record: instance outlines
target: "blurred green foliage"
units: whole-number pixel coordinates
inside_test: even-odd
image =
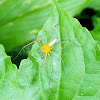
[[[98,18],[97,21],[98,24],[97,25],[91,32],[92,36],[94,39],[94,40],[98,42],[99,45],[100,43],[100,18]]]
[[[0,1],[0,43],[3,44],[7,52],[22,44],[35,38],[38,33],[46,21],[48,19],[52,9],[51,4],[51,0],[4,0]],[[91,1],[89,0],[58,0],[59,4],[65,9],[67,13],[73,16],[74,16],[84,9],[88,4]]]
[[[100,0],[91,0],[90,5],[89,3],[88,7],[95,10],[100,11]]]

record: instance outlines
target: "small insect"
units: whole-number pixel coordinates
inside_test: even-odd
[[[47,56],[48,55],[50,59],[51,65],[51,75],[50,80],[52,76],[52,69],[53,65],[52,60],[50,54],[50,53],[54,53],[58,55],[60,58],[63,64],[63,70],[64,68],[64,62],[61,56],[61,55],[54,51],[52,49],[58,45],[62,43],[67,43],[72,41],[66,41],[60,42],[56,44],[55,44],[58,39],[59,38],[56,38],[52,41],[50,43],[50,41],[52,37],[54,32],[57,25],[56,24],[51,35],[48,41],[47,40],[47,44],[44,44],[43,38],[40,36],[40,38],[42,38],[43,43],[43,47],[42,45],[39,41],[39,40],[36,39],[32,42],[23,47],[16,57],[14,59],[17,57],[18,57],[18,56],[21,52],[23,49],[32,44],[36,42],[39,44],[40,48],[41,49],[37,52],[40,53],[41,50],[43,54],[41,58],[43,59],[43,64],[38,74],[35,79],[39,76],[45,64],[45,63]],[[76,44],[72,42],[73,44],[78,45]],[[45,59],[44,57],[45,55]]]

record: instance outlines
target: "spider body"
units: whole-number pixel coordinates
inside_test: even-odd
[[[41,49],[41,51],[45,54],[49,53],[51,48],[50,47],[47,43],[46,45],[44,45]]]
[[[48,54],[50,52],[51,48],[57,40],[59,38],[57,38],[55,39],[48,44],[44,45],[41,47],[41,51],[45,54]]]
[[[34,42],[37,42],[39,45],[40,46],[40,50],[38,51],[40,53],[40,50],[42,51],[43,54],[42,59],[44,58],[44,55],[45,55],[45,59],[43,60],[44,63],[43,63],[43,66],[41,68],[36,78],[38,77],[41,71],[41,72],[45,64],[46,59],[47,55],[49,56],[50,59],[50,62],[51,62],[51,76],[52,76],[52,67],[53,67],[53,64],[52,64],[52,59],[51,59],[50,53],[53,53],[59,56],[62,62],[63,62],[63,69],[64,69],[64,62],[61,56],[62,56],[55,52],[55,51],[52,51],[53,48],[62,43],[66,43],[67,42],[67,43],[72,41],[63,41],[63,42],[60,42],[56,44],[55,43],[58,40],[58,38],[56,38],[53,40],[51,42],[50,41],[53,35],[54,31],[57,25],[55,25],[55,27],[48,41],[47,44],[44,45],[44,41],[43,41],[43,47],[39,41],[39,40],[36,39],[32,42],[26,45],[26,46],[25,45],[14,59],[19,56],[18,56],[24,48],[25,48],[31,44],[33,44]],[[41,36],[38,36],[42,38],[42,40],[44,39]],[[75,43],[72,42],[74,45]],[[52,78],[50,77],[50,78]],[[49,42],[50,42],[50,43]],[[55,44],[55,45],[54,44]],[[77,45],[77,44],[76,45]]]

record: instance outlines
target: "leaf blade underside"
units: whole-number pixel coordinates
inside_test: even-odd
[[[45,64],[38,78],[36,78],[37,75],[43,64],[43,60],[41,59],[42,53],[38,54],[38,51],[40,48],[37,42],[34,43],[27,59],[24,59],[21,63],[15,79],[13,81],[13,91],[10,99],[13,100],[65,100],[73,100],[71,99],[78,100],[96,100],[100,99],[100,70],[99,65],[100,67],[100,60],[97,55],[100,55],[100,51],[98,46],[93,39],[91,35],[87,29],[82,27],[78,21],[67,14],[57,3],[53,0],[53,10],[51,15],[47,21],[38,35],[43,37],[45,44],[46,44],[50,37],[55,25],[57,25],[57,26],[51,39],[51,41],[55,39],[56,38],[58,38],[57,43],[69,40],[73,42],[61,44],[55,47],[53,50],[61,55],[64,61],[64,71],[63,68],[63,64],[59,56],[55,54],[51,53],[50,54],[52,61],[53,65],[52,74],[51,80],[50,81],[51,69],[51,65],[50,60],[48,56],[45,62]],[[42,45],[42,41],[39,37],[38,39],[41,43]]]

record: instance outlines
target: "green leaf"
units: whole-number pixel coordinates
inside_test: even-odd
[[[73,100],[99,100],[100,98],[100,49],[91,36],[91,35],[87,29],[82,27],[80,24],[77,19],[73,18],[70,16],[53,0],[53,8],[52,13],[40,32],[39,32],[38,36],[42,36],[45,44],[46,44],[48,40],[49,40],[51,35],[54,30],[54,32],[50,41],[54,40],[55,38],[59,38],[58,39],[55,44],[61,42],[70,40],[72,42],[60,44],[56,46],[53,50],[61,55],[63,60],[64,60],[64,71],[63,68],[63,64],[61,61],[60,57],[55,53],[50,53],[51,58],[53,65],[51,70],[51,63],[49,57],[48,55],[45,61],[45,56],[44,55],[44,59],[41,59],[42,53],[42,51],[39,55],[38,51],[40,48],[39,44],[36,42],[33,44],[32,49],[29,54],[28,58],[23,60],[20,65],[19,69],[17,73],[16,78],[13,79],[13,84],[12,89],[13,87],[12,93],[9,99],[12,100]],[[43,61],[45,64],[43,68],[38,77],[36,77],[40,70],[43,65]],[[41,38],[37,37],[38,41],[43,42]],[[3,100],[7,100],[4,97]],[[56,24],[56,28],[54,29],[54,28]],[[51,73],[52,71],[52,76],[51,78]]]
[[[97,21],[98,24],[97,25],[92,31],[90,31],[95,41],[96,40],[100,45],[100,18],[98,18]]]
[[[88,7],[98,11],[100,11],[100,0],[91,0],[90,5],[89,3]]]
[[[48,18],[51,12],[51,4],[49,0],[16,0],[3,0],[1,1],[0,2],[0,35],[0,43],[3,44],[7,52],[8,51],[9,51],[21,44],[30,40],[34,38],[42,27]],[[74,16],[75,15],[81,11],[83,9],[84,9],[90,0],[60,0],[58,1],[61,5],[66,11],[69,14]]]
[[[10,58],[10,57],[5,54],[5,51],[2,45],[0,45],[0,99],[3,100],[8,100],[9,99],[10,100],[10,98],[12,94],[13,90],[12,85],[12,80],[16,77],[17,67],[13,64],[11,63]]]

